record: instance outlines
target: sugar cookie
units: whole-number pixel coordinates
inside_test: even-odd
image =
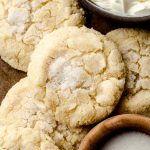
[[[30,57],[36,46],[45,34],[63,26],[80,26],[84,24],[83,9],[79,8],[77,0],[0,0],[0,55],[2,59],[10,65],[15,68],[23,71],[27,71],[27,68],[30,61]]]
[[[36,85],[45,88],[45,96],[44,100],[46,105],[55,113],[56,120],[60,122],[71,126],[75,126],[88,125],[100,121],[108,116],[114,109],[119,100],[124,88],[125,77],[124,64],[121,55],[113,43],[106,38],[95,30],[84,27],[80,28],[76,27],[68,27],[59,29],[48,35],[43,39],[37,47],[32,56],[31,62],[29,66],[28,76],[30,80]]]
[[[116,43],[123,56],[123,58],[125,62],[127,70],[127,77],[126,82],[125,91],[120,101],[117,112],[122,113],[135,113],[142,114],[148,116],[150,116],[150,32],[148,31],[141,30],[137,29],[117,29],[107,34],[107,35],[110,39]]]
[[[14,86],[10,89],[5,98],[2,102],[0,109],[0,133],[1,131],[0,140],[0,149],[4,147],[15,146],[9,144],[15,144],[15,141],[18,140],[18,144],[22,143],[27,145],[27,149],[25,146],[24,150],[29,149],[35,144],[37,150],[46,150],[41,146],[53,146],[57,147],[61,150],[77,150],[81,141],[88,132],[90,128],[88,127],[73,128],[59,123],[55,120],[54,116],[51,110],[45,106],[44,101],[43,103],[43,98],[45,94],[44,89],[40,88],[41,87],[36,87],[29,82],[27,77],[19,82]],[[8,132],[12,129],[12,134]],[[50,143],[52,139],[53,143]],[[20,138],[21,135],[23,139]],[[24,142],[24,137],[26,139]],[[14,143],[11,143],[12,140]],[[13,135],[16,134],[16,136]],[[31,143],[34,142],[36,143]]]

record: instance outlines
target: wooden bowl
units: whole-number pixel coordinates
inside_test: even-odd
[[[150,135],[150,118],[145,117],[143,116],[131,114],[124,114],[126,115],[121,115],[115,116],[105,120],[94,127],[86,136],[83,140],[79,148],[79,150],[92,150],[96,149],[95,147],[104,140],[104,138],[108,137],[111,134],[115,133],[119,131],[124,131],[128,129],[129,130],[143,132]]]
[[[128,25],[133,27],[133,26],[137,27],[135,26],[143,27],[145,28],[146,26],[149,27],[150,19],[150,15],[146,16],[134,17],[130,17],[118,15],[112,13],[108,11],[107,11],[94,3],[92,1],[88,0],[80,0],[82,6],[86,9],[87,9],[88,12],[91,12],[100,16],[109,20],[110,22],[110,20],[114,22],[116,22],[121,25],[121,23],[124,27],[126,24],[126,26]]]

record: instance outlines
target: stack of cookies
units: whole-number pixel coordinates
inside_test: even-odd
[[[0,44],[0,55],[3,60],[16,69],[27,72],[27,77],[23,79],[9,90],[0,107],[0,150],[77,150],[81,141],[91,128],[92,124],[97,123],[108,117],[114,110],[117,105],[117,113],[138,113],[150,116],[150,67],[150,32],[134,29],[118,29],[105,35],[84,26],[84,12],[79,6],[77,0],[0,0]]]

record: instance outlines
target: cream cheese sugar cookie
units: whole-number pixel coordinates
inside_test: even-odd
[[[10,65],[15,68],[23,71],[27,71],[27,68],[30,61],[30,57],[36,46],[45,34],[63,26],[80,26],[84,24],[83,9],[79,8],[77,0],[0,0],[0,55],[2,59]]]
[[[17,128],[12,125],[8,126],[0,126],[0,149],[3,150],[38,150],[59,150],[59,149],[54,143],[52,139],[47,135],[42,132],[38,131],[40,130],[29,128],[17,127]]]
[[[9,91],[6,96],[2,102],[0,109],[0,149],[5,148],[10,148],[15,149],[14,145],[24,147],[24,149],[29,149],[42,150],[51,149],[50,146],[54,146],[55,149],[66,150],[77,150],[81,141],[88,132],[91,127],[86,127],[74,128],[58,123],[55,119],[53,114],[51,110],[45,106],[43,99],[44,99],[45,91],[42,87],[36,87],[29,82],[27,77],[19,82],[14,86]],[[33,144],[35,147],[31,148]],[[13,135],[16,134],[16,136]]]
[[[84,27],[79,28],[77,27],[68,27],[59,29],[48,35],[43,39],[37,47],[32,56],[31,62],[29,66],[28,75],[29,79],[36,85],[45,88],[45,97],[44,99],[45,105],[51,109],[55,115],[57,121],[71,126],[75,126],[88,125],[100,121],[109,115],[114,109],[119,100],[124,88],[125,77],[124,68],[124,64],[121,55],[113,43],[106,38],[95,30]]]
[[[118,47],[121,52],[126,65],[127,71],[127,76],[125,90],[123,97],[121,98],[119,106],[117,111],[120,113],[135,113],[142,114],[148,116],[150,116],[150,32],[148,31],[141,30],[137,29],[117,29],[107,34],[107,38],[108,37],[117,44]]]

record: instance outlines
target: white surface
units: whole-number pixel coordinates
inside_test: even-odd
[[[145,16],[150,15],[150,0],[104,0],[106,1],[102,0],[91,0],[99,6],[103,8],[108,11],[109,11],[118,15],[133,16]]]
[[[106,144],[100,149],[103,150],[150,150],[150,136],[143,133],[132,131],[134,132],[125,132],[117,135],[112,138],[106,142]]]

